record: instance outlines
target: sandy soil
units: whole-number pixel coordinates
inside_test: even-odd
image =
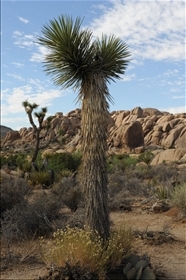
[[[134,211],[127,213],[112,213],[111,216],[114,223],[118,225],[125,224],[131,226],[132,230],[138,230],[144,232],[148,231],[159,232],[165,232],[164,238],[158,240],[158,238],[150,239],[146,239],[136,238],[134,245],[134,247],[138,254],[142,255],[147,252],[150,258],[153,268],[157,268],[157,270],[165,274],[168,279],[182,280],[186,280],[186,219],[178,219],[178,211],[175,209],[170,209],[169,211],[159,214],[152,214],[141,213]]]
[[[132,229],[136,234],[136,238],[134,244],[134,248],[139,255],[146,253],[150,256],[152,267],[163,273],[166,275],[166,279],[185,280],[186,278],[186,219],[179,217],[177,209],[173,208],[166,212],[156,214],[143,211],[137,206],[133,208],[131,212],[111,212],[111,218],[114,225],[125,225],[132,228]],[[2,264],[1,279],[12,279],[20,280],[39,279],[39,276],[43,276],[46,272],[46,265],[35,255],[33,249],[33,253],[20,262],[20,256],[18,261],[13,264],[9,263],[7,265],[2,257]],[[153,232],[154,234],[153,238],[145,238],[147,232]],[[165,234],[160,239],[158,233]]]

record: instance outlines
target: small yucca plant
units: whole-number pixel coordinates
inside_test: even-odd
[[[158,199],[162,200],[163,199],[168,199],[170,197],[170,193],[169,189],[165,186],[159,186],[155,191],[155,195]]]
[[[29,180],[30,180],[33,185],[44,185],[48,186],[50,183],[51,178],[50,174],[46,171],[36,171],[38,172],[33,172],[31,175]]]
[[[61,177],[69,177],[73,175],[73,172],[71,170],[67,169],[63,169],[59,172]]]
[[[24,172],[30,172],[31,170],[31,163],[29,162],[24,162],[22,165],[21,171],[22,170]]]
[[[143,162],[148,166],[150,166],[150,164],[154,155],[153,154],[151,151],[146,151],[141,154],[140,155],[138,159],[139,159],[139,161]]]

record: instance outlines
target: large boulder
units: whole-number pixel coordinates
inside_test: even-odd
[[[140,146],[144,145],[144,139],[142,127],[140,123],[141,122],[136,121],[131,123],[121,125],[112,131],[111,136],[110,134],[109,145],[111,147],[124,148],[128,148],[133,149]]]
[[[184,135],[185,129],[185,125],[181,123],[177,125],[171,130],[170,131],[166,138],[161,141],[161,146],[166,149],[168,149],[174,147],[175,141],[180,138],[179,137],[181,133],[182,132],[183,132],[182,135],[182,140],[185,136]],[[178,147],[179,142],[178,140],[177,145]],[[186,148],[186,143],[185,146]]]
[[[186,126],[184,126],[180,133],[179,137],[175,140],[175,147],[178,148],[186,148]]]
[[[156,155],[153,159],[151,163],[151,165],[155,165],[160,164],[164,162],[168,162],[166,163],[173,162],[177,162],[182,161],[183,158],[185,158],[186,152],[186,148],[184,149],[169,149],[161,151],[157,154]]]

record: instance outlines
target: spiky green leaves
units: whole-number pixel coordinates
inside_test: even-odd
[[[24,107],[26,111],[32,111],[38,107],[38,106],[40,106],[35,103],[32,104],[30,103],[26,100],[23,102],[22,103],[23,108]]]
[[[92,77],[96,73],[100,73],[105,80],[106,81],[113,80],[120,77],[125,72],[129,59],[130,54],[127,46],[121,39],[114,36],[113,35],[108,37],[104,35],[99,39],[93,40],[92,31],[88,29],[81,28],[82,20],[78,17],[74,22],[70,16],[60,16],[58,19],[50,20],[49,24],[44,25],[42,31],[42,36],[38,38],[38,43],[46,47],[49,51],[45,57],[44,66],[47,73],[53,76],[53,80],[56,85],[66,87],[74,86],[76,88],[80,88],[83,82],[91,81]]]
[[[45,56],[45,71],[53,76],[53,80],[56,85],[61,86],[68,87],[72,86],[79,87],[80,83],[83,79],[88,78],[91,71],[91,62],[93,59],[93,44],[91,46],[92,32],[88,30],[80,30],[82,21],[79,17],[74,22],[70,16],[62,16],[57,19],[51,20],[49,24],[44,26],[42,30],[43,36],[38,38],[38,42],[43,45],[49,49],[49,53]]]
[[[104,76],[107,81],[121,78],[121,75],[124,74],[127,67],[129,61],[130,53],[128,49],[128,47],[121,39],[116,37],[113,35],[108,36],[106,35],[102,35],[101,39],[98,38],[95,42],[96,49],[97,49],[102,60],[101,65],[101,69],[104,74]]]

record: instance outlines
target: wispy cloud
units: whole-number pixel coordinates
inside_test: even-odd
[[[30,57],[30,61],[35,62],[43,62],[45,58],[45,57],[49,52],[49,51],[46,47],[38,45],[37,46],[37,51],[33,53],[32,54],[31,59]]]
[[[22,34],[22,32],[16,30],[16,31],[13,32],[13,37],[21,36]]]
[[[162,74],[165,76],[171,76],[176,74],[180,72],[176,69],[172,70],[168,70]]]
[[[13,36],[14,40],[14,44],[17,45],[18,45],[19,48],[28,48],[30,49],[33,45],[34,47],[35,36],[32,34],[26,34],[25,36],[25,34],[18,31],[14,31]]]
[[[2,114],[4,116],[11,114],[9,113],[14,114],[23,112],[22,101],[27,100],[32,103],[36,103],[42,106],[51,106],[52,102],[57,98],[63,96],[63,92],[59,90],[58,90],[47,88],[46,83],[39,81],[41,80],[35,79],[30,79],[28,84],[22,86],[9,89],[10,88],[4,89],[3,93]]]
[[[22,81],[24,81],[24,80],[21,76],[13,74],[7,73],[6,75],[14,78],[15,79]]]
[[[125,81],[130,81],[134,79],[136,76],[134,73],[132,74],[124,75],[121,77],[123,82],[124,81],[127,82]]]
[[[183,60],[185,57],[185,6],[184,1],[133,1],[111,0],[112,6],[106,9],[102,9],[103,14],[99,17],[94,19],[90,26],[94,33],[99,36],[103,33],[110,34],[114,34],[122,38],[129,46],[133,58],[139,60],[143,59],[162,60],[168,60],[172,61],[179,60]]]
[[[26,19],[21,17],[18,17],[20,21],[26,24],[30,21]]]
[[[24,66],[24,64],[15,62],[12,63],[15,67],[20,68]]]
[[[182,95],[178,96],[180,95],[175,95],[177,96],[173,96],[172,99],[185,99],[186,97],[186,96]]]
[[[182,113],[186,113],[186,106],[181,106],[179,107],[171,107],[159,109],[160,111],[169,112],[173,114]]]

